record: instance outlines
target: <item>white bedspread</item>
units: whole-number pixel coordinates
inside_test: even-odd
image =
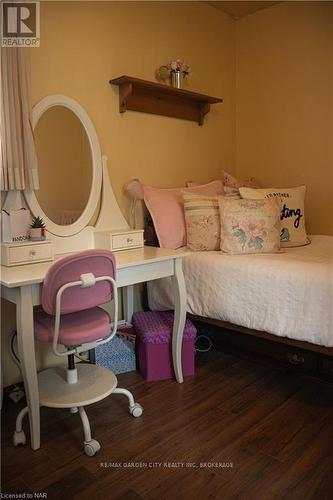
[[[302,247],[285,249],[285,253],[279,254],[246,255],[238,256],[225,255],[218,252],[194,252],[184,259],[183,267],[187,291],[187,311],[197,315],[226,321],[253,329],[329,347],[333,347],[333,236],[311,236],[312,244]],[[149,282],[148,291],[149,305],[153,310],[173,309],[170,278]]]

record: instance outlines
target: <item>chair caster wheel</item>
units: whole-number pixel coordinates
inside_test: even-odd
[[[139,403],[135,403],[131,408],[130,406],[130,411],[131,415],[135,417],[139,417],[141,416],[143,412],[143,408]]]
[[[93,439],[91,441],[87,442],[84,443],[84,451],[87,456],[94,456],[101,448],[101,447],[98,441]]]
[[[26,438],[25,433],[22,429],[21,431],[14,431],[13,438],[13,442],[14,446],[23,445],[27,444],[26,443]]]

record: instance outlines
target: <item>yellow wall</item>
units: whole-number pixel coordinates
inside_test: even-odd
[[[307,184],[306,209],[305,213],[309,232],[320,234],[333,234],[333,74],[333,2],[285,2],[239,20],[236,25],[236,171],[241,176],[256,176],[264,187],[283,187]]]
[[[131,178],[138,177],[145,183],[157,186],[178,186],[193,178],[204,181],[215,178],[223,167],[233,168],[234,150],[234,91],[235,87],[234,56],[234,23],[229,17],[209,6],[199,2],[41,2],[41,48],[31,50],[32,62],[32,98],[34,104],[47,94],[61,93],[73,97],[86,109],[96,128],[103,152],[108,156],[110,176],[117,199],[127,217],[128,201],[122,193],[122,186]],[[192,122],[128,111],[122,116],[118,110],[118,88],[110,86],[109,79],[125,74],[153,81],[155,70],[173,58],[179,57],[190,63],[193,71],[188,81],[188,88],[223,98],[224,104],[213,106],[203,128]]]

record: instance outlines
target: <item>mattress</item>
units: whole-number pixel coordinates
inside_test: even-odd
[[[187,292],[187,311],[192,314],[225,321],[238,325],[280,336],[329,347],[333,347],[333,237],[329,236],[316,235],[311,237],[311,244],[302,247],[286,248],[283,254],[228,255],[217,252],[193,252],[183,260],[183,268]],[[163,278],[148,283],[148,297],[150,308],[154,310],[165,310],[173,308],[171,278]]]

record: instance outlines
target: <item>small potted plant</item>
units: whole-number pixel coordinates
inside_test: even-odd
[[[42,218],[38,216],[32,218],[32,222],[30,226],[29,232],[31,240],[36,241],[44,240],[45,238],[45,224]]]

